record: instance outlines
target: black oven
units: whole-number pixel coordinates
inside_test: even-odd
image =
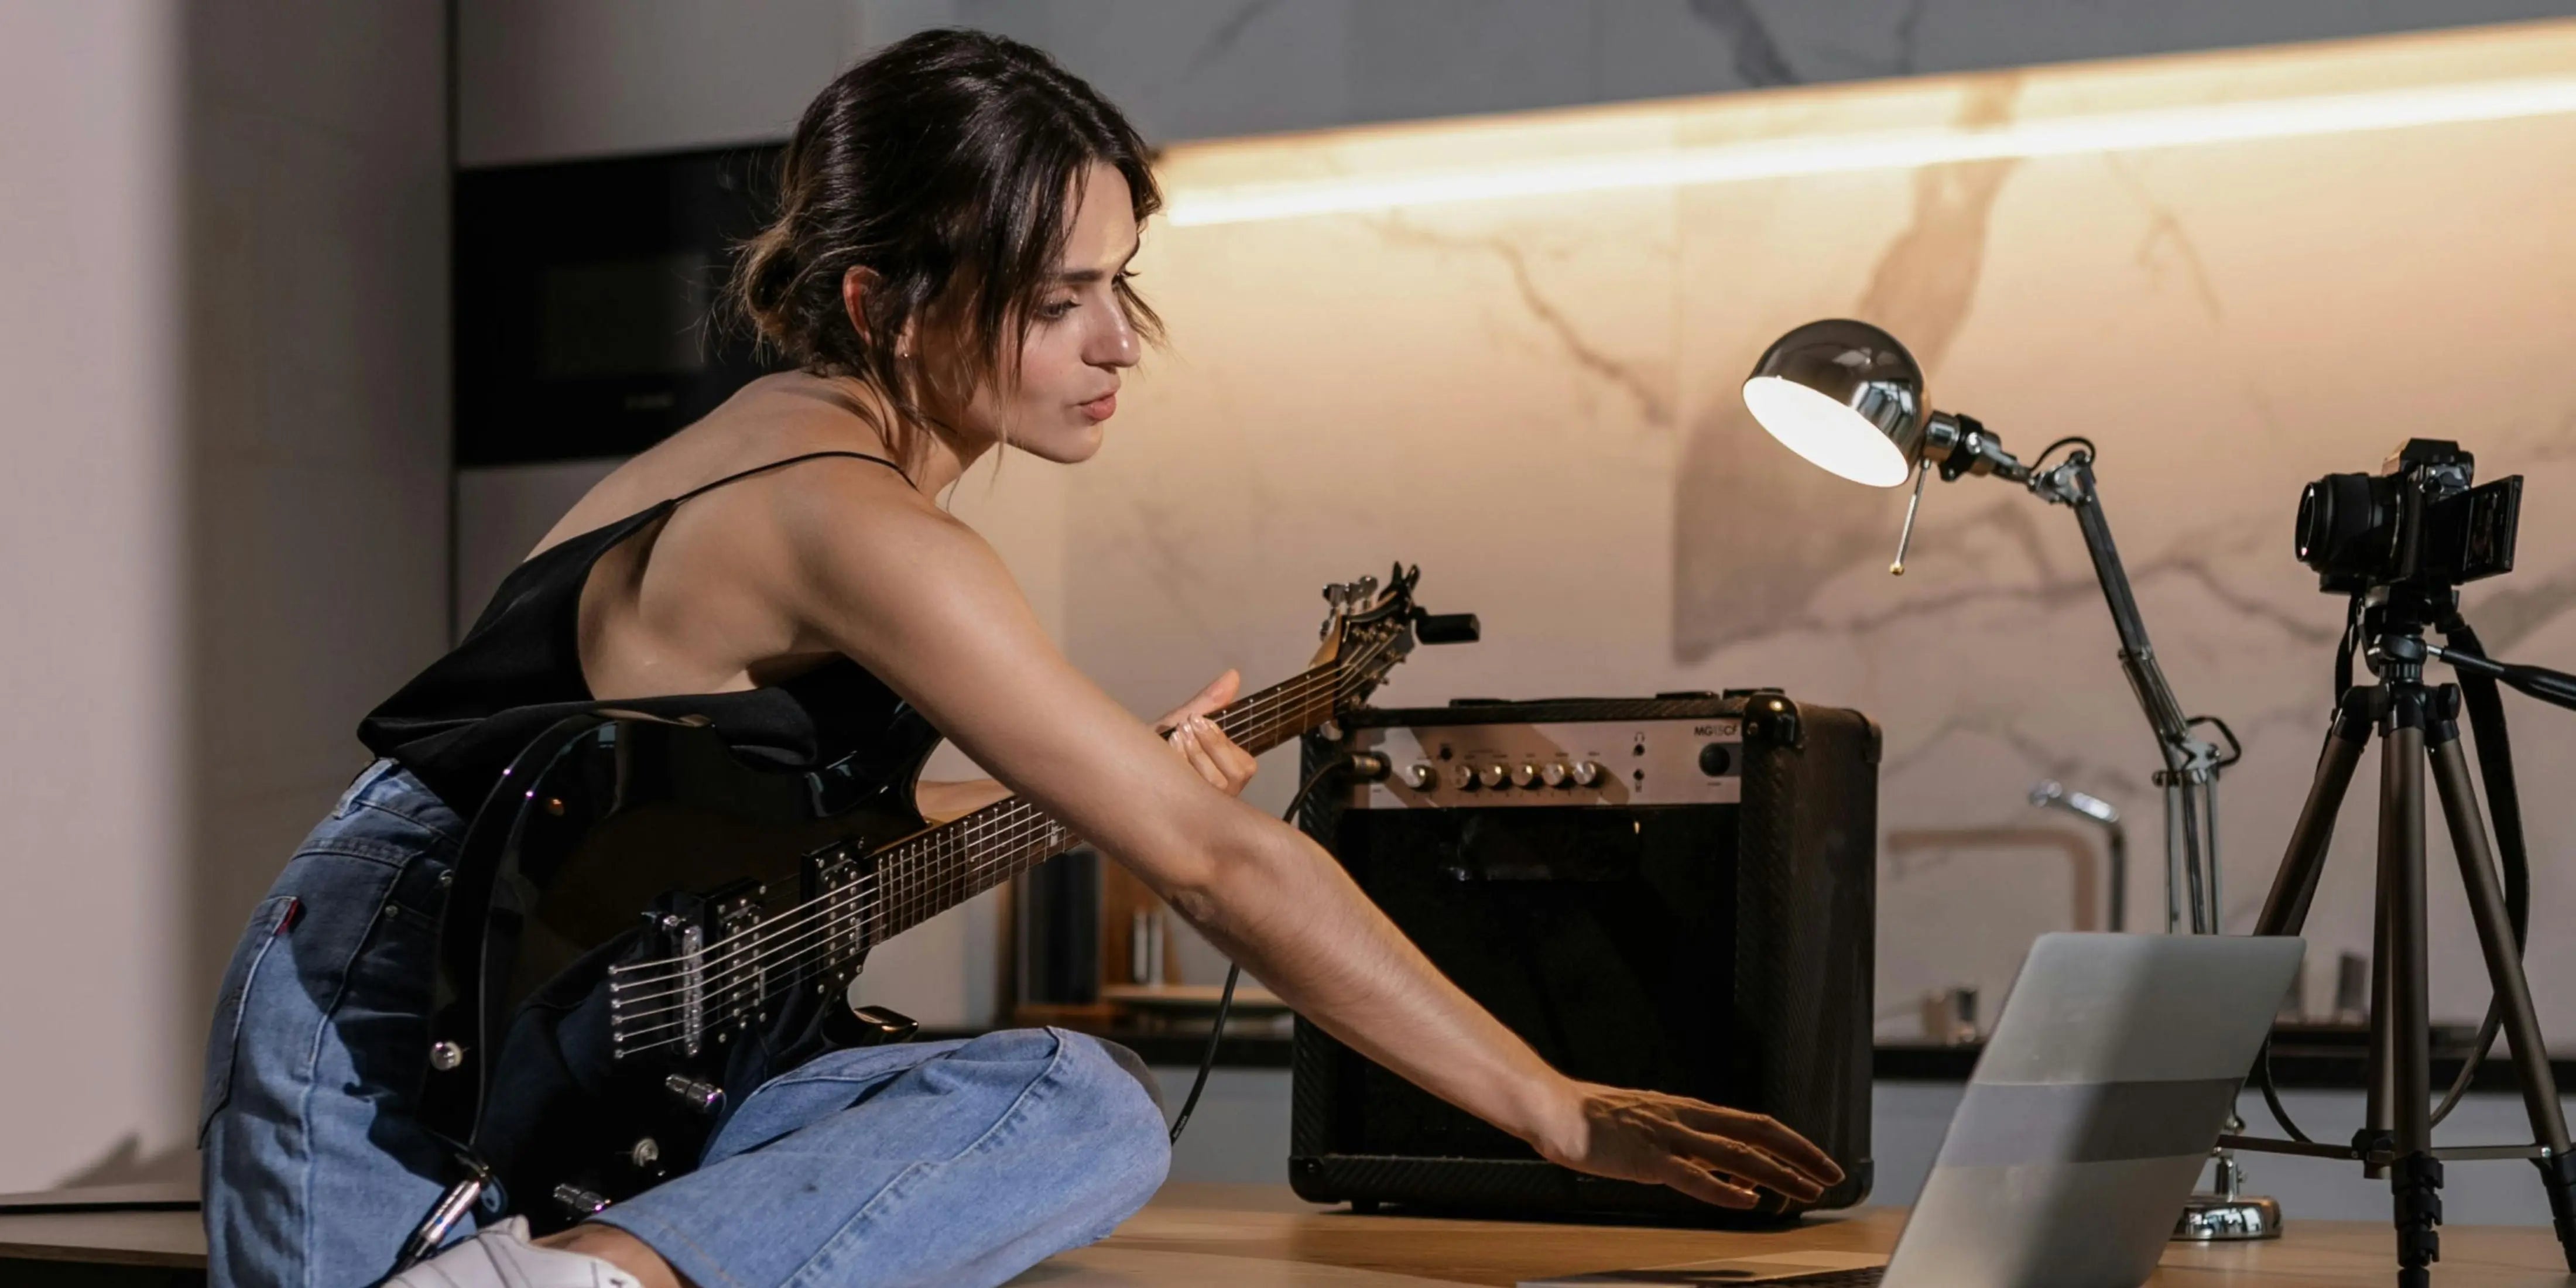
[[[489,466],[631,455],[708,412],[763,369],[745,335],[717,324],[712,310],[737,248],[771,213],[780,146],[772,145],[598,160],[467,170],[457,176],[455,236],[455,455],[458,466]]]

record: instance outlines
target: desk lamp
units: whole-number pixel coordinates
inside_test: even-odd
[[[1926,400],[1924,375],[1911,353],[1891,334],[1863,321],[1836,319],[1808,323],[1784,334],[1762,354],[1742,388],[1746,408],[1770,435],[1810,462],[1843,478],[1886,489],[1914,483],[1891,573],[1902,575],[1926,479],[1935,469],[1946,483],[1965,476],[1996,477],[2073,511],[2113,619],[2121,666],[2154,734],[2164,765],[2154,778],[2165,799],[2168,932],[2180,931],[2187,913],[2191,933],[2219,933],[2220,909],[2216,788],[2220,771],[2242,754],[2235,737],[2217,717],[2186,717],[2160,669],[2103,513],[2093,476],[2094,445],[2082,437],[2061,438],[2027,464],[2003,448],[1999,438],[1971,416],[1933,410]],[[2236,1196],[2236,1164],[2221,1153],[2218,1195],[2196,1195],[2177,1237],[2246,1238],[2278,1235],[2278,1209],[2270,1200]],[[2205,724],[2225,740],[2225,750],[2195,732]],[[2047,461],[2062,448],[2069,449],[2055,465]]]

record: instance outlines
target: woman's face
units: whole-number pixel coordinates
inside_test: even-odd
[[[1097,163],[1090,167],[1055,276],[1041,296],[1020,350],[1017,386],[985,385],[970,399],[965,418],[975,430],[1054,462],[1071,463],[1086,460],[1099,449],[1104,423],[1115,413],[1122,372],[1140,360],[1140,341],[1114,288],[1137,248],[1139,233],[1128,184],[1114,167]]]

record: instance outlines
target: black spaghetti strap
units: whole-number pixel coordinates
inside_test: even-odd
[[[835,450],[808,453],[749,468],[702,485],[671,499],[664,505],[675,506],[704,493],[753,475],[814,459],[830,457],[847,457],[874,462],[893,470],[909,484],[909,476],[900,466],[884,458],[854,451]]]

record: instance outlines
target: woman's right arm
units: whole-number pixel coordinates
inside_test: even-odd
[[[1149,729],[1068,663],[1042,629],[1006,570],[981,538],[892,479],[853,477],[796,493],[784,513],[794,573],[783,591],[809,631],[880,676],[985,768],[1121,862],[1301,1014],[1428,1091],[1530,1142],[1545,1156],[1589,1172],[1667,1184],[1719,1205],[1752,1206],[1754,1183],[1808,1201],[1841,1174],[1822,1152],[1773,1120],[1666,1095],[1591,1086],[1566,1079],[1438,972],[1317,845],[1297,831],[1211,787]]]

